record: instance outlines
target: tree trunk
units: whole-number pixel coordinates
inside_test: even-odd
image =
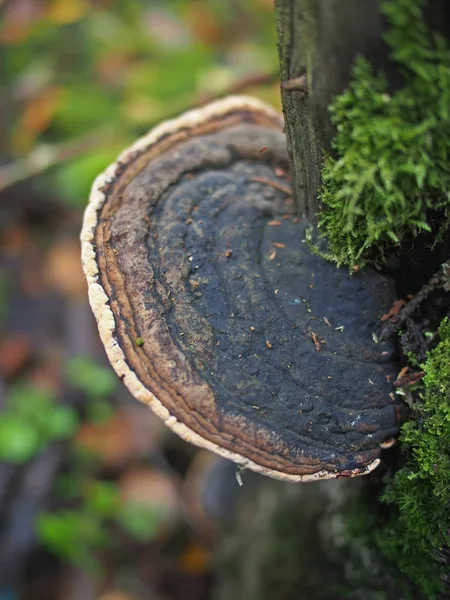
[[[378,10],[379,0],[275,0],[281,79],[283,110],[285,118],[287,140],[291,161],[295,200],[298,214],[313,219],[319,208],[318,194],[320,183],[320,172],[324,151],[330,151],[332,128],[327,108],[334,97],[347,87],[356,54],[362,54],[378,69],[389,70],[387,50],[382,39],[382,19]]]
[[[281,90],[288,148],[290,155],[295,201],[299,216],[305,216],[313,221],[319,207],[320,174],[324,153],[330,151],[333,131],[328,112],[328,108],[334,97],[343,91],[348,85],[355,58],[360,53],[372,64],[375,70],[384,72],[393,89],[401,85],[401,77],[390,62],[388,49],[383,40],[384,21],[379,11],[380,0],[285,0],[275,0],[279,58],[281,74]],[[425,16],[432,29],[438,30],[448,37],[450,32],[450,6],[447,0],[430,0],[425,9]]]
[[[290,156],[294,195],[298,215],[313,222],[320,209],[320,177],[324,154],[332,150],[333,129],[328,109],[334,98],[348,87],[356,55],[362,54],[376,71],[383,71],[393,92],[402,85],[402,77],[389,60],[389,51],[383,40],[384,21],[379,11],[381,0],[279,0],[275,0],[281,79],[281,91],[288,150]],[[388,266],[395,279],[399,297],[418,290],[450,255],[450,238],[435,244],[435,229],[429,236],[422,234],[411,239],[396,253],[397,266]],[[450,39],[450,3],[446,0],[428,0],[424,12],[424,19],[431,27]],[[371,506],[375,506],[382,487],[370,489],[370,477],[361,484],[373,502]],[[388,584],[384,589],[388,597],[396,592],[395,585]],[[348,564],[343,557],[342,569],[348,568]],[[436,232],[440,225],[437,215]],[[357,592],[350,597],[360,598]],[[368,598],[366,591],[361,597]]]

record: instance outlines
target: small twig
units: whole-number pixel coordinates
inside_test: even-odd
[[[287,80],[281,82],[281,88],[288,91],[301,91],[306,95],[308,92],[307,78],[306,71],[297,77]]]
[[[262,73],[255,73],[246,75],[233,83],[222,92],[218,94],[214,94],[208,93],[201,97],[200,104],[208,103],[218,98],[232,94],[237,94],[251,87],[273,84],[279,79],[279,72],[268,73],[264,72]]]
[[[25,181],[31,178],[42,174],[48,170],[80,155],[89,150],[97,149],[106,146],[117,133],[113,132],[112,128],[107,128],[92,132],[75,140],[59,144],[40,144],[25,157],[0,167],[0,192],[14,185]],[[277,82],[278,73],[258,73],[248,75],[233,83],[220,94],[209,94],[198,97],[186,106],[180,108],[180,113],[193,105],[198,106],[212,101],[226,95],[238,93],[249,87],[268,84]],[[163,118],[171,118],[171,114]],[[149,122],[149,126],[154,125]]]
[[[252,182],[260,183],[272,187],[281,191],[288,195],[292,195],[292,189],[288,186],[286,186],[278,182],[263,178],[264,177],[258,177],[254,176],[256,177],[250,177],[248,180]]]
[[[321,344],[320,344],[316,334],[315,332],[311,332],[311,337],[313,342],[315,346],[316,351],[319,352],[321,347]]]
[[[43,145],[38,146],[27,156],[0,167],[0,192],[16,184],[20,183],[45,172],[51,168],[76,157],[88,151],[105,145],[110,142],[116,135],[109,128],[99,131],[91,132],[84,136],[75,140],[61,144]]]
[[[413,385],[421,381],[425,374],[425,371],[418,371],[420,372],[415,372],[407,374],[406,373],[399,376],[393,384],[396,387],[403,387]]]
[[[382,327],[378,340],[382,341],[387,339],[398,332],[407,319],[409,318],[428,296],[431,292],[443,285],[442,272],[440,271],[432,276],[428,283],[424,285],[414,297],[393,317]]]

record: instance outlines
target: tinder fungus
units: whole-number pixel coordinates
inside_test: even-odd
[[[369,272],[352,275],[311,253],[305,241],[307,224],[295,218],[287,170],[288,164],[282,119],[274,110],[253,98],[230,97],[161,124],[131,147],[95,181],[85,216],[81,239],[83,264],[89,287],[90,301],[110,363],[133,395],[146,404],[181,438],[226,457],[242,466],[279,479],[301,481],[366,474],[379,464],[380,444],[397,433],[396,414],[390,380],[395,374],[390,344],[374,344],[372,332],[381,314],[387,311],[394,298],[391,282],[379,274]]]

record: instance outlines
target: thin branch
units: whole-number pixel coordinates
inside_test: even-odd
[[[59,144],[42,144],[38,146],[27,156],[0,167],[0,192],[14,185],[25,181],[31,178],[42,174],[52,168],[77,157],[88,151],[98,149],[106,146],[117,136],[110,127],[99,131],[91,132],[75,140]],[[192,104],[201,105],[226,95],[238,93],[250,87],[275,83],[279,77],[278,73],[256,73],[247,75],[230,85],[227,90],[217,94],[200,95]],[[185,106],[182,110],[187,110],[190,106]],[[169,118],[174,115],[168,115],[164,118]]]
[[[92,132],[75,140],[61,144],[42,144],[38,146],[27,156],[0,167],[0,192],[16,184],[20,183],[45,172],[55,166],[72,159],[90,150],[102,147],[111,142],[116,136],[110,129],[103,129],[103,130]]]

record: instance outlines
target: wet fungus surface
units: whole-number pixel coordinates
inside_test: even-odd
[[[231,97],[162,124],[136,143],[95,181],[82,230],[83,264],[89,286],[90,300],[110,362],[135,397],[146,403],[181,437],[272,477],[294,481],[364,474],[379,464],[380,444],[397,433],[396,415],[389,376],[394,380],[396,371],[389,342],[374,344],[372,337],[373,328],[395,299],[391,281],[376,273],[353,276],[309,252],[305,240],[306,224],[294,216],[287,169],[287,155],[281,117],[270,108],[250,98]]]

